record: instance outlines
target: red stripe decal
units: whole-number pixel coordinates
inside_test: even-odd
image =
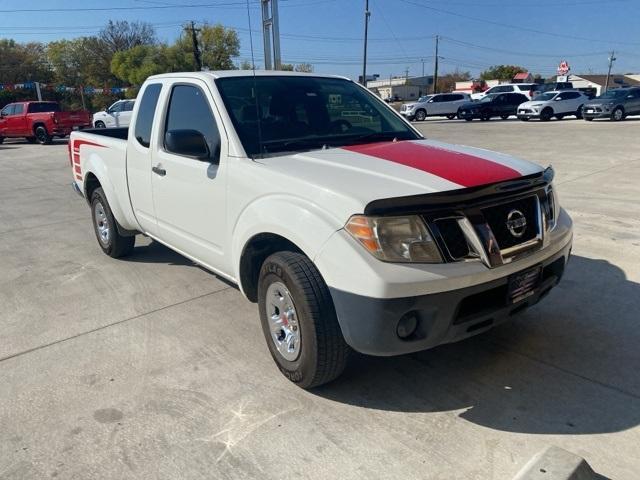
[[[104,148],[104,146],[90,141],[79,139],[81,140],[74,140],[73,145],[74,150],[79,150],[82,145],[87,145]]]
[[[81,168],[79,165],[75,165],[74,168],[75,172],[79,174],[81,174],[82,173]]]
[[[428,145],[423,145],[407,141],[357,145],[342,147],[342,149],[394,162],[435,175],[465,187],[472,187],[517,178],[521,176],[519,172],[511,168],[489,160],[474,156]]]

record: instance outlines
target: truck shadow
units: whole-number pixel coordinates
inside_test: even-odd
[[[545,300],[510,323],[485,334],[459,343],[400,357],[384,358],[354,355],[345,374],[336,381],[312,391],[317,395],[339,402],[374,410],[423,413],[449,412],[476,424],[503,431],[542,434],[592,434],[623,431],[640,424],[640,323],[640,284],[628,280],[622,270],[606,261],[573,256],[569,264],[563,281]]]

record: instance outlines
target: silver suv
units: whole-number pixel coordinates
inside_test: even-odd
[[[621,88],[609,90],[604,94],[586,103],[583,108],[583,118],[588,121],[598,118],[609,118],[614,121],[621,121],[628,115],[633,115],[640,114],[640,87],[632,88]]]
[[[428,116],[445,116],[449,119],[455,118],[459,107],[470,100],[469,94],[460,93],[444,93],[442,94],[437,94],[420,97],[417,102],[404,104],[401,107],[400,113],[409,120],[423,121]]]

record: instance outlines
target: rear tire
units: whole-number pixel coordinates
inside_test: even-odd
[[[49,134],[44,126],[38,126],[35,130],[35,136],[38,143],[42,145],[46,145],[51,144],[52,138]]]
[[[583,111],[583,106],[581,105],[577,110],[575,114],[575,115],[577,119],[581,119],[583,118],[582,109]]]
[[[452,120],[457,116],[454,114],[448,114],[450,115],[446,115],[446,118],[450,120]]]
[[[93,192],[91,198],[91,208],[94,230],[99,245],[105,254],[113,258],[119,258],[127,255],[132,252],[135,242],[135,236],[123,236],[119,234],[117,222],[114,217],[102,188],[98,187]]]
[[[100,121],[96,121],[94,126],[99,129],[102,128],[106,128],[106,126],[104,122]]]
[[[261,267],[258,288],[258,302],[262,328],[270,353],[280,370],[288,379],[302,388],[309,389],[331,381],[338,377],[346,366],[350,349],[343,338],[329,290],[317,269],[308,257],[298,252],[283,251],[273,254],[266,259]]]
[[[425,110],[423,109],[418,109],[420,110],[416,111],[415,117],[415,121],[423,121],[425,120],[427,115]]]

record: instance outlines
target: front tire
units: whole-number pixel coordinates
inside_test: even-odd
[[[427,115],[425,110],[423,109],[418,109],[420,110],[416,111],[415,117],[415,121],[423,121],[425,120]]]
[[[575,114],[576,119],[581,119],[583,118],[583,114],[582,112],[583,108],[582,104],[577,110]]]
[[[309,258],[298,252],[283,251],[273,254],[264,261],[260,272],[258,290],[258,302],[262,328],[270,353],[280,370],[288,379],[302,388],[309,389],[331,381],[338,377],[345,368],[350,350],[342,335],[330,293],[319,272]]]
[[[104,122],[100,121],[96,121],[95,124],[95,128],[100,129],[106,128],[106,126]]]
[[[113,258],[118,258],[126,256],[132,252],[135,242],[135,236],[126,236],[120,235],[117,226],[117,222],[113,215],[103,190],[101,187],[95,189],[91,197],[91,208],[94,230],[99,245],[105,254]]]
[[[450,115],[446,115],[446,118],[450,120],[452,120],[457,117],[456,116],[455,114],[448,114]]]
[[[622,121],[625,117],[625,113],[623,108],[621,107],[616,107],[611,114],[611,120],[614,121]]]
[[[553,114],[553,110],[550,108],[544,108],[540,114],[540,120],[544,122],[548,121],[552,118]]]
[[[35,136],[38,143],[42,145],[46,145],[51,144],[52,138],[44,126],[38,126],[35,130]]]

